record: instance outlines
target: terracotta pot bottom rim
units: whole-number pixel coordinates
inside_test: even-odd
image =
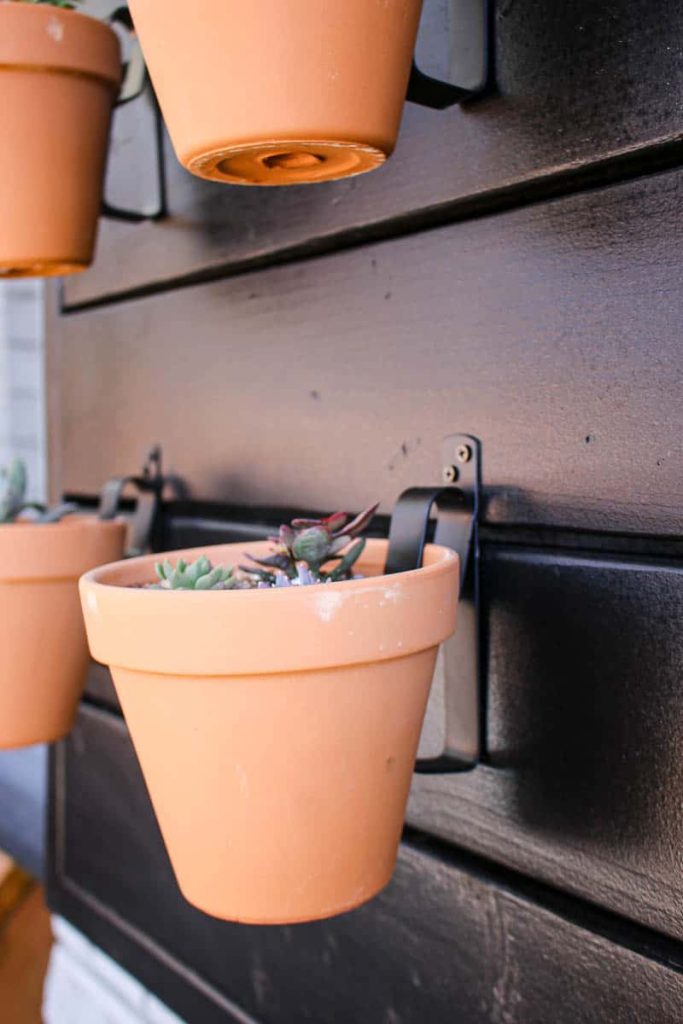
[[[356,910],[375,899],[388,885],[394,871],[392,864],[392,871],[379,887],[354,900],[337,904],[320,912],[301,915],[280,915],[270,916],[228,915],[209,908],[208,906],[187,896],[181,884],[177,879],[179,888],[185,900],[192,906],[211,917],[233,923],[255,926],[280,926],[304,924],[325,920]]]
[[[210,180],[241,185],[270,186],[290,184],[310,184],[360,175],[381,166],[391,153],[370,143],[319,139],[270,139],[215,147],[181,159],[190,172]]]
[[[66,737],[69,733],[72,727],[72,725],[56,734],[35,734],[30,738],[24,738],[13,740],[0,738],[0,752],[19,749],[39,745],[50,744],[58,742]]]
[[[59,276],[78,273],[87,270],[90,264],[86,261],[77,261],[46,259],[34,259],[30,260],[4,261],[0,259],[0,281],[19,278]]]

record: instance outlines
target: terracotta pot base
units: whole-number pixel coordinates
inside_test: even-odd
[[[214,901],[204,906],[190,895],[184,888],[176,875],[176,881],[181,893],[188,903],[209,916],[222,920],[228,920],[233,923],[254,926],[278,927],[290,925],[307,924],[322,920],[326,920],[358,909],[376,898],[390,882],[393,874],[393,864],[392,869],[388,874],[384,883],[362,897],[351,902],[343,902],[327,906],[324,911],[320,910],[316,912],[298,916],[283,912],[280,916],[255,916],[243,915],[238,917],[233,910],[228,917],[224,914],[217,914]]]
[[[321,140],[316,141],[300,140],[272,140],[225,147],[207,151],[183,161],[188,170],[197,175],[211,180],[244,185],[279,185],[322,182],[361,174],[373,170],[386,161],[388,154],[376,147],[359,143]]]
[[[390,660],[343,667],[265,675],[177,676],[133,671],[112,666],[113,678],[182,892],[190,903],[215,917],[253,924],[284,924],[329,917],[365,903],[387,885],[392,873],[437,651],[433,648]]]
[[[87,269],[89,264],[85,262],[69,262],[54,260],[33,260],[31,261],[0,262],[0,279],[32,277],[47,277],[78,273]]]
[[[129,7],[174,147],[182,164],[191,172],[214,181],[247,185],[283,185],[320,182],[357,175],[381,166],[395,148],[409,77],[423,0],[344,0],[340,2],[264,0],[245,4],[244,0],[193,0],[191,18],[186,0],[130,0]]]

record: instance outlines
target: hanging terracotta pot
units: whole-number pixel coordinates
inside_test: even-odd
[[[314,0],[245,2],[237,0],[141,0],[130,0],[130,8],[148,66],[179,160],[190,171],[205,178],[242,184],[275,185],[322,181],[358,174],[379,166],[394,150],[408,83],[422,0],[341,0],[336,4]]]
[[[121,79],[121,54],[117,36],[109,26],[77,12],[46,5],[0,1],[0,277],[43,276],[72,273],[86,268],[92,259],[101,200],[111,113]]]
[[[88,660],[87,646],[78,597],[78,578],[88,568],[122,557],[125,532],[125,523],[99,520],[93,516],[70,516],[57,523],[14,523],[0,525],[0,749],[58,740],[70,730],[83,686]]]
[[[81,579],[81,597],[92,656],[109,665],[180,888],[190,903],[216,917],[251,923],[286,923],[323,918],[351,909],[373,897],[390,879],[394,866],[424,713],[439,644],[454,631],[458,591],[458,556],[447,548],[427,546],[422,569],[383,577],[387,542],[371,539],[357,567],[367,578],[286,589],[213,592],[151,590],[139,586],[152,580],[154,557],[144,557],[93,570]],[[252,542],[205,549],[213,563],[235,564],[248,552],[259,557],[270,552],[270,544]],[[200,552],[176,552],[172,558],[194,558]]]

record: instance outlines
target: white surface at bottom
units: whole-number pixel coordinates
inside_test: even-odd
[[[183,1024],[182,1020],[131,976],[79,932],[61,918],[53,916],[52,925],[55,939],[44,990],[43,1013],[44,1024]]]

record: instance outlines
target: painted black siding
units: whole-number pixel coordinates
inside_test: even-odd
[[[394,1024],[668,1023],[683,1020],[682,856],[683,496],[681,241],[683,138],[683,9],[662,1],[498,0],[495,13],[497,91],[482,102],[440,114],[409,106],[398,151],[386,169],[362,179],[305,189],[233,189],[192,179],[168,157],[170,219],[158,225],[103,224],[96,267],[52,293],[49,336],[50,424],[54,489],[94,493],[105,476],[130,471],[151,441],[163,441],[169,467],[186,478],[196,496],[247,506],[360,507],[378,496],[385,514],[404,487],[438,481],[440,439],[465,430],[482,440],[484,488],[482,581],[489,705],[489,762],[468,776],[416,778],[397,878],[377,902],[337,921],[288,929],[250,929],[213,921],[186,905],[176,891],[133,751],[105,670],[94,670],[74,735],[57,750],[52,763],[51,901],[192,1022],[241,1021]],[[121,113],[110,171],[110,197],[120,202],[151,198],[152,113],[150,103]],[[420,42],[433,67],[444,60],[438,3]]]

